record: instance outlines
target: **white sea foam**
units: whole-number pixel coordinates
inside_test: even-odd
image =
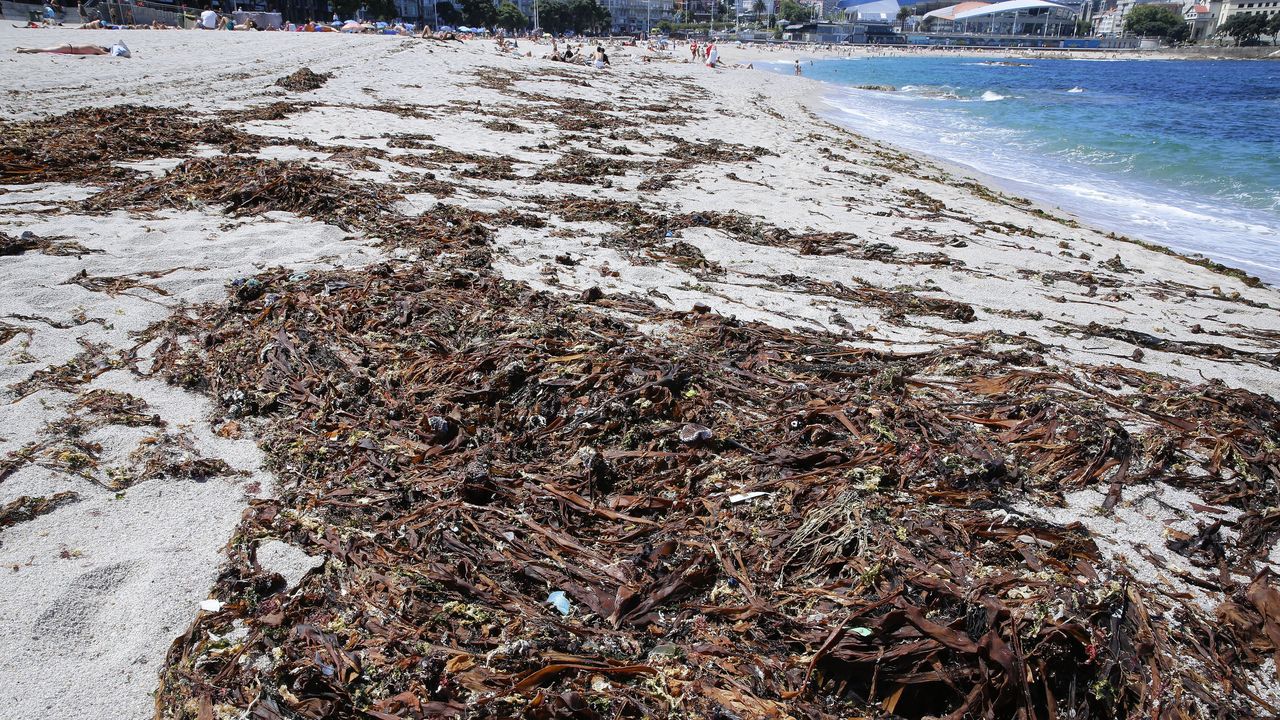
[[[1007,99],[1007,96],[989,90],[982,93],[981,98],[983,102],[993,102]]]
[[[1085,89],[1076,85],[1067,91],[1069,93],[1084,93]]]

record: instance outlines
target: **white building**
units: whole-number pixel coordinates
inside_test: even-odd
[[[675,11],[674,0],[599,0],[611,13],[613,32],[634,33],[643,32],[657,25],[660,21],[673,19]]]
[[[1209,5],[1192,2],[1184,6],[1183,16],[1191,29],[1189,39],[1195,42],[1201,41],[1211,36],[1217,26],[1216,16]]]
[[[1218,25],[1237,14],[1270,16],[1280,12],[1280,0],[1227,0],[1221,4],[1221,9],[1218,19]]]
[[[1068,36],[1072,34],[1077,16],[1076,10],[1064,5],[1043,0],[1007,0],[993,4],[955,13],[953,21],[960,31],[968,33],[986,33],[1000,35],[1015,35]]]
[[[960,13],[988,6],[992,3],[971,0],[954,5],[936,9],[925,14],[923,18],[926,27],[938,32],[952,32],[955,28],[955,16]]]
[[[900,7],[897,0],[866,0],[862,2],[851,2],[847,0],[836,4],[852,20],[864,22],[889,23],[895,23]]]
[[[1119,9],[1112,8],[1094,15],[1092,19],[1092,28],[1094,36],[1107,37],[1117,37],[1122,33],[1123,25]]]

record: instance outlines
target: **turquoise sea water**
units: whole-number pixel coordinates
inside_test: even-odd
[[[995,183],[1019,194],[1054,203],[1098,227],[1212,257],[1258,275],[1271,284],[1280,284],[1280,61],[1159,61],[1017,60],[1014,67],[971,57],[887,57],[820,61],[804,68],[806,76],[833,83],[827,98],[832,119],[866,135],[968,166],[995,178]],[[875,92],[849,87],[864,84],[895,85],[899,92]]]

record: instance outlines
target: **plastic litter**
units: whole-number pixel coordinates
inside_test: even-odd
[[[563,591],[553,591],[548,596],[546,602],[556,608],[562,615],[567,616],[571,614],[572,610],[570,601]]]

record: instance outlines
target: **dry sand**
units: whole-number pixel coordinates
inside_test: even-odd
[[[880,260],[812,255],[742,243],[717,230],[689,230],[684,237],[724,272],[701,273],[624,254],[603,244],[604,225],[553,220],[546,229],[503,228],[497,265],[507,276],[558,292],[578,293],[591,286],[647,294],[662,305],[684,309],[701,302],[720,313],[776,324],[847,333],[850,344],[910,348],[952,342],[956,334],[997,330],[1038,339],[1049,362],[1140,367],[1198,382],[1208,378],[1276,396],[1280,373],[1265,362],[1224,361],[1145,349],[1139,362],[1133,345],[1071,330],[1093,322],[1185,341],[1207,341],[1274,355],[1280,324],[1280,295],[1089,229],[1078,228],[965,186],[957,171],[847,133],[816,116],[816,82],[755,71],[668,62],[641,63],[631,49],[612,49],[613,67],[601,72],[578,67],[576,82],[540,74],[566,65],[500,54],[487,42],[441,44],[404,38],[271,33],[36,31],[0,29],[0,111],[8,118],[57,114],[74,108],[119,103],[177,106],[203,112],[280,99],[273,80],[302,66],[336,74],[321,90],[289,96],[325,104],[287,119],[250,125],[254,132],[333,145],[389,148],[384,134],[426,133],[460,151],[508,155],[517,161],[518,180],[469,180],[452,171],[437,175],[473,189],[444,200],[420,193],[406,202],[422,211],[441,201],[487,210],[545,211],[531,196],[575,194],[664,204],[671,211],[740,210],[794,231],[849,232],[860,247],[885,242],[897,250]],[[211,403],[125,369],[113,369],[91,384],[144,397],[173,431],[186,431],[200,456],[221,459],[244,474],[205,481],[153,479],[118,494],[82,477],[32,464],[0,483],[0,506],[18,497],[76,490],[80,501],[0,532],[0,718],[141,718],[151,715],[151,693],[167,646],[197,612],[217,570],[221,549],[249,497],[272,489],[251,436],[233,440],[216,436],[207,422]],[[88,196],[93,188],[53,184],[0,189],[0,232],[67,236],[98,252],[80,257],[0,257],[0,320],[27,330],[0,346],[0,453],[19,449],[63,418],[74,394],[49,389],[20,399],[9,388],[41,369],[69,361],[86,342],[105,343],[114,355],[136,344],[131,336],[187,304],[219,299],[229,281],[271,266],[305,269],[370,263],[379,257],[368,242],[328,226],[280,213],[266,218],[232,219],[217,212],[160,212],[150,216],[80,214],[66,202]],[[526,74],[521,90],[600,103],[672,103],[671,79],[685,79],[701,91],[677,91],[675,110],[689,125],[661,125],[662,112],[626,116],[637,126],[699,140],[716,138],[774,151],[759,161],[671,168],[675,181],[660,192],[637,190],[642,174],[612,177],[608,187],[529,182],[526,178],[569,148],[554,127],[513,117],[529,132],[516,134],[485,128],[482,113],[410,119],[371,108],[384,102],[437,106],[459,99],[489,107],[512,104],[511,96],[473,85],[472,71],[489,65]],[[899,323],[877,307],[809,292],[803,279],[906,291],[970,303],[977,317],[966,323],[923,314]],[[1158,545],[1161,530],[1151,493],[1187,512],[1194,499],[1156,487],[1146,494],[1133,490],[1114,518],[1089,524],[1120,562],[1133,555],[1134,539]],[[138,287],[113,296],[64,282],[83,269],[93,276],[174,270],[150,282],[166,294]],[[13,46],[112,42],[125,39],[134,58],[15,55]],[[110,425],[94,432],[107,464],[125,464],[145,432]],[[285,546],[266,552],[294,582],[311,564]],[[1021,509],[1063,521],[1085,516],[1096,498],[1079,497],[1063,510]],[[666,140],[618,158],[671,166]],[[322,159],[325,154],[284,144],[263,151],[265,157]],[[415,171],[391,159],[377,171],[347,172],[356,178],[385,179],[392,170]],[[724,49],[729,64],[763,56]],[[1147,581],[1177,587],[1177,582],[1147,572]],[[603,136],[608,147],[629,144]],[[174,162],[151,163],[159,173]]]

